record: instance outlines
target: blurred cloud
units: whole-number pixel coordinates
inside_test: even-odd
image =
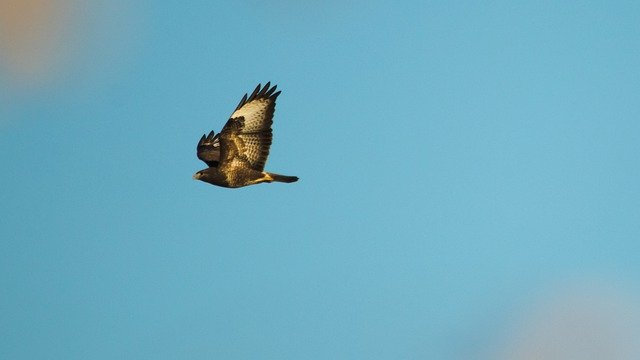
[[[70,43],[71,28],[76,24],[74,17],[74,2],[67,0],[0,0],[0,63],[9,81],[15,84],[27,84],[44,81],[52,76],[64,60],[64,55],[68,52],[63,49]]]
[[[141,12],[135,11],[136,5],[129,2],[119,1],[92,1],[82,2],[75,0],[0,0],[0,74],[9,81],[3,81],[0,86],[16,89],[27,87],[50,85],[61,78],[65,79],[64,85],[69,85],[68,80],[88,79],[118,65],[132,56],[133,44],[140,44],[139,40],[142,35],[146,24]]]
[[[513,329],[506,344],[495,358],[503,360],[564,359],[614,359],[625,360],[640,359],[640,302],[637,294],[622,287],[617,287],[597,281],[587,283],[575,284],[553,291],[532,307]]]
[[[146,32],[145,12],[137,10],[140,4],[120,1],[34,0],[0,0],[0,128],[18,121],[31,118],[28,111],[35,106],[60,106],[66,99],[77,103],[81,96],[87,94],[97,94],[116,83],[119,75],[140,56],[138,49]]]

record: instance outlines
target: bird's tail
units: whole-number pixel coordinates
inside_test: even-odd
[[[289,176],[272,173],[266,173],[268,178],[270,178],[270,181],[289,183],[296,182],[299,178],[295,176]]]

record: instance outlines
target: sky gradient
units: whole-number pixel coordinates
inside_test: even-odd
[[[19,1],[5,0],[1,5],[16,12],[0,18],[0,238],[0,359],[527,359],[541,351],[549,359],[585,358],[640,358],[640,163],[640,4],[636,2],[471,2],[367,1],[310,3],[298,2],[93,2],[57,1],[58,10],[42,8],[44,1],[30,0],[33,8],[17,9]],[[201,134],[220,130],[244,93],[268,80],[281,89],[274,120],[274,139],[266,170],[301,177],[295,184],[264,184],[230,191],[192,180],[192,174],[205,166],[194,155]]]

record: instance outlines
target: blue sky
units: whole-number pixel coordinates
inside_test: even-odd
[[[0,357],[15,359],[212,359],[443,359],[498,358],[510,339],[534,303],[581,284],[625,301],[637,302],[640,277],[640,71],[640,6],[635,2],[400,2],[370,1],[315,4],[288,2],[164,2],[66,3],[64,10],[49,16],[63,24],[42,36],[46,45],[25,42],[30,62],[16,54],[15,35],[6,29],[0,57],[0,228]],[[229,191],[192,180],[192,174],[205,166],[195,157],[195,146],[201,134],[220,130],[242,95],[269,80],[281,89],[274,121],[274,139],[267,170],[301,177],[296,184],[268,184]],[[640,351],[636,345],[625,355],[635,359]]]

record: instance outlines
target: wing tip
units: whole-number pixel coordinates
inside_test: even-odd
[[[237,106],[234,111],[239,109],[247,103],[252,101],[256,99],[271,99],[275,100],[282,91],[275,92],[277,85],[271,86],[271,81],[267,81],[263,87],[260,82],[256,87],[250,94],[246,93],[244,95]]]

